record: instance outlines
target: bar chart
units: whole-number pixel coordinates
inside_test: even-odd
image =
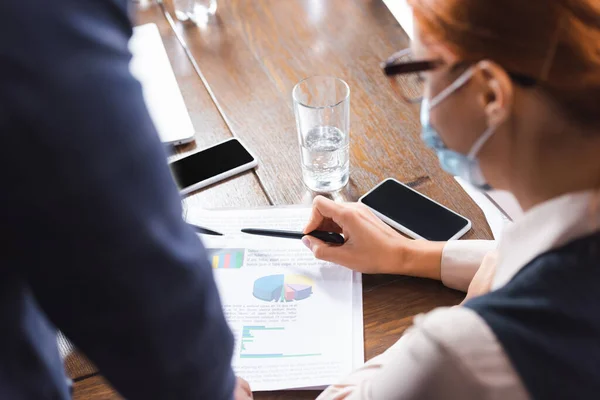
[[[238,269],[243,266],[244,260],[245,249],[208,249],[209,254],[209,258],[213,269]]]
[[[310,348],[307,348],[306,340],[302,340],[301,334],[296,333],[288,327],[270,326],[244,326],[242,332],[240,358],[255,358],[267,359],[280,358],[320,356],[321,352],[312,352]]]

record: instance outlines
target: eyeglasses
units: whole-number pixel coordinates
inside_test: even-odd
[[[385,74],[390,77],[393,77],[392,82],[395,91],[407,102],[413,104],[417,104],[421,103],[423,96],[423,79],[420,74],[422,72],[431,71],[447,64],[443,60],[439,59],[425,60],[413,60],[411,53],[411,49],[407,48],[395,53],[384,62],[381,65]],[[508,71],[510,78],[518,85],[525,87],[532,87],[537,85],[537,80],[526,75],[515,73]],[[461,62],[451,67],[453,68],[472,65],[474,62]]]

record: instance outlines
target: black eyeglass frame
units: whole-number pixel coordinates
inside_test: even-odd
[[[381,66],[386,76],[392,76],[430,71],[434,70],[446,64],[443,60],[439,59],[427,60],[418,60],[414,61],[398,62],[399,59],[403,57],[411,54],[410,49],[404,49],[395,53],[382,63]],[[523,74],[507,71],[508,74],[513,81],[520,86],[525,87],[532,87],[537,85],[538,81],[534,78]]]

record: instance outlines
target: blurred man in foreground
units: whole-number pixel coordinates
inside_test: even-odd
[[[180,199],[165,162],[165,155],[145,106],[140,85],[129,73],[128,40],[132,32],[127,0],[55,0],[50,3],[33,0],[4,0],[0,4],[4,32],[0,37],[0,130],[2,134],[1,175],[3,185],[0,224],[4,231],[0,265],[0,399],[65,399],[70,398],[56,344],[56,328],[62,330],[99,368],[102,374],[128,399],[232,399],[249,399],[252,395],[246,383],[236,379],[231,369],[232,335],[226,323],[205,251],[197,237],[182,221]]]

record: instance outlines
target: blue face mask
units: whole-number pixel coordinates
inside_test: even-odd
[[[462,154],[449,149],[443,142],[440,136],[430,122],[430,110],[436,106],[459,88],[468,82],[473,75],[474,69],[473,67],[468,70],[449,86],[431,100],[423,99],[421,109],[422,139],[428,147],[436,151],[441,166],[446,172],[459,177],[481,190],[489,190],[492,188],[487,183],[482,173],[478,160],[476,156],[483,146],[496,130],[494,126],[485,131],[482,135],[473,145],[467,155]]]

